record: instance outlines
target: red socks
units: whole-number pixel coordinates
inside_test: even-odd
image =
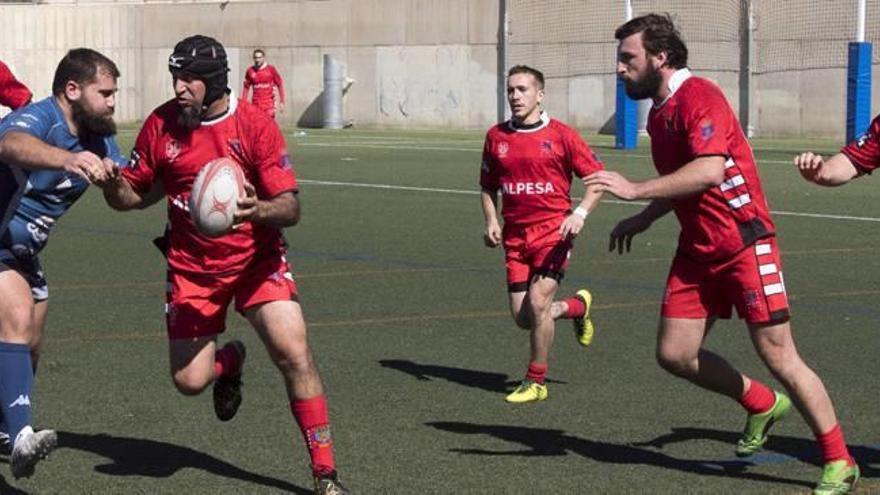
[[[564,300],[568,308],[563,317],[567,319],[571,319],[583,317],[586,311],[586,307],[583,300],[579,297],[571,297]]]
[[[762,383],[756,380],[752,379],[748,390],[744,391],[743,395],[739,402],[745,408],[749,414],[756,414],[766,412],[774,406],[775,402],[775,395],[772,390]]]
[[[540,363],[532,361],[529,364],[527,373],[525,377],[526,380],[530,380],[543,385],[548,367],[548,363]]]
[[[846,460],[850,466],[855,464],[848,451],[842,430],[838,423],[832,429],[825,433],[821,434],[816,437],[821,447],[825,463],[841,460]]]
[[[309,399],[295,400],[289,404],[292,412],[304,436],[311,460],[313,475],[323,475],[332,473],[335,469],[335,465],[333,453],[333,445],[325,396],[321,395]]]
[[[230,346],[225,346],[215,353],[215,378],[233,376],[239,372],[241,367],[242,361],[241,357],[234,347]]]

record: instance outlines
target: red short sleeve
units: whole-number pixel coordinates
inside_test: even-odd
[[[144,194],[151,189],[157,177],[157,163],[153,149],[158,138],[159,119],[152,113],[142,127],[138,135],[128,163],[121,171],[123,176],[137,193]]]
[[[732,117],[732,111],[720,90],[716,86],[707,84],[694,90],[696,94],[678,100],[683,103],[680,108],[684,126],[687,132],[687,139],[694,158],[701,156],[709,156],[713,155],[730,156],[727,137],[731,131],[731,126],[736,124]]]
[[[256,180],[255,186],[259,197],[271,198],[288,191],[297,192],[298,186],[291,158],[287,150],[287,146],[278,126],[275,122],[267,119],[267,125],[257,127],[259,131],[254,149]]]
[[[880,116],[878,116],[872,122],[867,132],[863,134],[860,138],[846,145],[841,151],[856,166],[860,173],[867,173],[869,174],[880,166]]]
[[[493,142],[490,131],[486,136],[483,149],[480,176],[480,186],[485,189],[492,191],[497,191],[500,187],[498,176],[498,169],[492,148]]]
[[[604,165],[599,158],[593,151],[582,137],[572,130],[566,137],[566,142],[568,147],[572,168],[575,174],[579,177],[584,177],[604,169]]]

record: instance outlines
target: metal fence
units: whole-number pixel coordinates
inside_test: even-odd
[[[696,70],[719,72],[736,72],[747,70],[754,74],[813,69],[847,67],[847,42],[855,40],[859,0],[701,0],[630,0],[634,16],[651,12],[670,13],[677,22],[691,53],[689,65]],[[541,67],[548,78],[573,77],[584,75],[609,74],[614,72],[616,42],[613,37],[614,29],[625,20],[625,0],[509,0],[508,5],[509,27],[509,60]],[[880,42],[880,0],[867,0],[866,41]],[[749,28],[754,42],[750,61],[744,56],[743,45]],[[880,50],[874,50],[873,64],[880,64]]]

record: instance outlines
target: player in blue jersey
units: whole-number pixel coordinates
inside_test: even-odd
[[[9,464],[14,478],[32,475],[36,463],[47,455],[57,444],[57,436],[53,430],[34,431],[31,425],[33,374],[39,354],[42,332],[47,310],[48,288],[38,257],[55,223],[83,193],[90,183],[104,184],[114,172],[114,163],[125,162],[113,137],[116,131],[113,119],[119,72],[113,61],[93,50],[80,48],[69,51],[56,68],[50,97],[17,110],[0,123],[0,277],[0,408],[12,446]]]

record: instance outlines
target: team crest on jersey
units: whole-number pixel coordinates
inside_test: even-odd
[[[509,144],[506,142],[500,142],[497,147],[497,152],[500,158],[501,157],[506,157],[507,154],[509,150]]]
[[[549,154],[553,152],[553,145],[552,141],[548,140],[545,140],[541,142],[540,147],[542,154]]]
[[[235,154],[239,156],[243,155],[240,139],[234,138],[229,140],[229,144],[231,151]]]
[[[700,126],[700,130],[701,138],[705,141],[707,141],[713,137],[715,133],[714,125],[712,121],[707,119],[701,122]]]
[[[166,157],[169,162],[173,162],[179,155],[181,151],[181,143],[174,139],[170,139],[166,144],[165,149]]]

